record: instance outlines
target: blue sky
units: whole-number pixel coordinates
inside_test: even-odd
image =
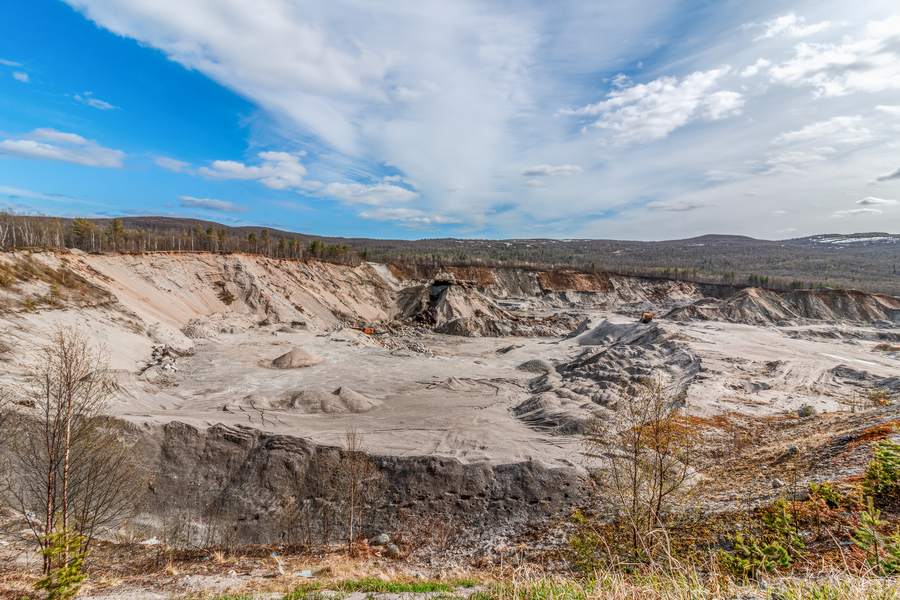
[[[893,1],[757,2],[648,0],[625,2],[393,2],[262,0],[31,0],[0,5],[0,209],[69,216],[171,215],[197,217],[232,224],[260,224],[314,234],[377,237],[517,237],[667,239],[726,232],[775,239],[829,232],[900,231],[900,7]]]

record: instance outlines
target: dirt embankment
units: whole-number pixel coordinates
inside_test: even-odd
[[[300,531],[289,532],[290,527],[309,527],[317,538],[325,532],[340,540],[341,531],[322,531],[321,527],[334,527],[328,516],[317,513],[314,506],[330,502],[333,508],[347,500],[340,489],[347,481],[321,479],[323,464],[331,472],[341,473],[341,454],[336,447],[318,446],[308,440],[266,433],[248,427],[216,425],[204,431],[182,423],[173,423],[133,429],[136,451],[153,475],[147,500],[136,522],[158,538],[188,524],[194,539],[222,543],[268,543],[302,536]],[[547,518],[548,507],[565,511],[581,501],[577,469],[566,467],[551,467],[535,460],[495,466],[484,462],[465,464],[453,458],[428,456],[404,457],[371,457],[384,477],[377,496],[391,500],[373,512],[366,511],[363,526],[365,533],[398,530],[406,519],[419,523],[430,520],[453,524],[456,539],[513,536],[524,533],[533,522]],[[291,514],[290,497],[311,508],[307,515]],[[491,530],[485,531],[482,514],[492,514]]]
[[[601,273],[585,273],[573,271],[536,271],[537,276],[543,291],[547,292],[562,291],[585,292],[610,292],[615,289],[610,280],[609,274]]]
[[[777,292],[756,288],[746,288],[723,300],[703,299],[688,306],[677,308],[665,316],[673,320],[695,319],[764,325],[802,321],[859,322],[884,321],[900,324],[900,298],[851,290],[800,290],[789,292]]]

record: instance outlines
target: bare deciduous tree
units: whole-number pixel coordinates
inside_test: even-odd
[[[628,384],[616,418],[608,421],[596,419],[587,427],[585,442],[592,480],[596,487],[599,506],[612,508],[629,530],[631,550],[635,558],[650,555],[648,547],[652,533],[666,531],[668,518],[697,488],[694,468],[698,459],[699,439],[695,430],[687,425],[682,414],[684,399],[676,382],[667,381],[663,374],[656,372],[644,380]]]
[[[89,546],[98,528],[115,526],[130,514],[143,487],[141,473],[123,441],[124,433],[119,422],[103,415],[118,390],[104,347],[96,347],[79,329],[57,326],[28,369],[27,404],[32,406],[20,421],[12,456],[12,476],[16,480],[11,493],[23,513],[36,515],[30,522],[39,540],[58,529],[63,532],[73,525]],[[45,562],[45,570],[51,567]]]

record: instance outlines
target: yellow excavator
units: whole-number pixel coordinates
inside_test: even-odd
[[[639,322],[644,324],[649,323],[653,320],[654,316],[653,313],[649,312],[644,312],[641,317],[640,316]]]

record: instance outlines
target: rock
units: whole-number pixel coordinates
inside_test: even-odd
[[[787,450],[789,455],[794,456],[799,455],[801,451],[800,450],[796,445],[790,445]]]
[[[386,546],[386,555],[393,558],[397,558],[400,557],[401,553],[398,547],[395,544],[391,543]]]
[[[325,360],[302,348],[298,347],[272,361],[272,366],[279,368],[297,368],[313,366]]]
[[[745,381],[744,384],[744,389],[746,393],[757,393],[761,391],[770,389],[770,385],[764,382],[759,382]]]
[[[163,323],[156,323],[147,330],[147,335],[153,339],[159,345],[164,345],[166,349],[179,356],[191,355],[194,351],[194,342],[177,329]]]
[[[370,546],[380,546],[385,545],[390,543],[390,538],[387,534],[383,533],[370,542]]]
[[[772,485],[773,489],[778,489],[784,487],[784,483],[779,479],[777,478],[772,481]]]
[[[892,322],[885,320],[875,320],[871,322],[872,326],[876,328],[887,329],[893,328],[895,326]]]
[[[799,409],[797,413],[799,417],[808,417],[817,414],[817,409],[809,405],[805,405]]]

